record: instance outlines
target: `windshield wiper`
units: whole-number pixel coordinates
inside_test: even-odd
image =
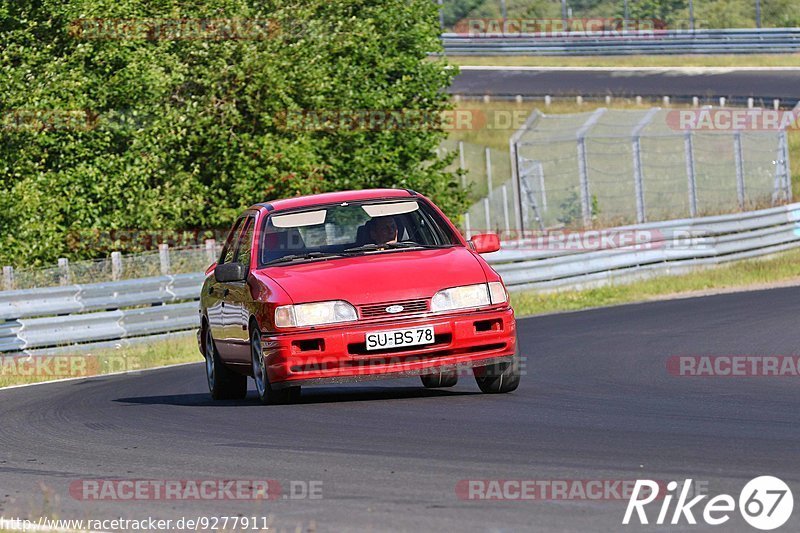
[[[299,260],[316,259],[326,257],[333,257],[339,255],[338,254],[314,251],[316,252],[310,252],[299,254],[292,254],[271,260],[263,264],[266,266],[280,263],[291,262]]]
[[[392,249],[413,248],[424,247],[426,246],[414,242],[406,241],[397,242],[380,244],[367,244],[360,246],[346,249],[342,252],[349,253],[366,252]]]

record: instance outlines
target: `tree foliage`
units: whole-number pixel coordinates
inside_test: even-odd
[[[137,0],[15,0],[0,8],[0,263],[22,265],[53,262],[57,257],[88,257],[99,251],[80,237],[87,232],[136,229],[142,231],[227,227],[238,211],[254,202],[308,193],[375,187],[408,187],[429,195],[450,214],[463,212],[465,196],[455,179],[433,155],[444,135],[440,127],[348,128],[307,129],[287,127],[286,112],[309,110],[419,110],[435,115],[449,106],[444,90],[456,72],[427,54],[440,49],[437,6],[429,0],[160,0],[144,3]],[[105,34],[85,19],[119,21],[188,20],[269,21],[267,35],[260,38],[227,38],[241,35],[220,33],[224,38],[156,38],[155,34]]]

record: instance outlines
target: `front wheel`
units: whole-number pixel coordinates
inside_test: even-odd
[[[437,371],[436,373],[420,376],[423,386],[427,388],[442,388],[455,386],[458,381],[458,375],[456,371]]]
[[[275,389],[270,385],[267,371],[267,367],[264,358],[260,332],[254,327],[251,334],[251,355],[253,371],[253,375],[259,400],[263,405],[272,404],[284,404],[291,403],[298,400],[300,396],[300,386]]]
[[[473,372],[477,383],[482,392],[491,394],[512,392],[517,389],[520,381],[521,373],[519,361],[519,355],[515,354],[511,362],[498,363],[486,366],[473,368]]]
[[[206,362],[206,369],[208,386],[212,399],[218,400],[245,399],[247,392],[247,380],[246,376],[234,372],[227,367],[220,359],[209,327],[205,327],[205,333],[204,354]]]

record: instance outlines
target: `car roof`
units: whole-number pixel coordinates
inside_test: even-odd
[[[319,205],[364,200],[380,199],[385,198],[406,198],[418,196],[415,192],[409,189],[401,189],[384,188],[380,189],[373,189],[342,191],[295,197],[256,204],[254,207],[263,207],[270,211],[276,210],[276,211],[300,208]]]

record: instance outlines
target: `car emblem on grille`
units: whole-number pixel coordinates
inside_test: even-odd
[[[389,313],[393,314],[402,312],[405,308],[401,305],[393,305],[388,307],[384,310],[388,313]]]

